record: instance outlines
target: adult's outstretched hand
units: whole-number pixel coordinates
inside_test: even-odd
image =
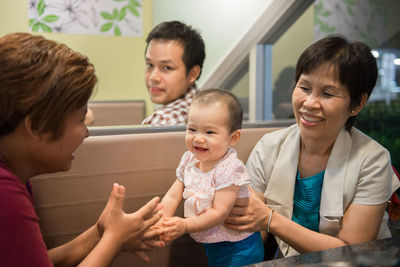
[[[125,198],[125,187],[115,183],[107,204],[99,218],[97,223],[97,227],[100,237],[105,234],[113,236],[113,239],[117,241],[121,250],[129,250],[136,253],[141,259],[148,261],[150,257],[144,252],[156,248],[161,247],[165,244],[159,240],[159,235],[163,233],[163,229],[153,229],[149,227],[153,226],[162,216],[158,212],[161,207],[159,203],[159,197],[155,197],[136,212],[128,214],[123,211],[123,206]]]

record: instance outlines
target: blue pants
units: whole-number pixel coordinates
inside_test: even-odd
[[[262,238],[261,237],[261,233],[257,232],[240,241],[236,242],[232,242],[226,241],[215,243],[203,243],[207,255],[208,261],[210,267],[236,267],[262,262],[264,257],[264,250]]]

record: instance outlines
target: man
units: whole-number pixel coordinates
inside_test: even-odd
[[[145,81],[152,102],[161,106],[141,123],[156,126],[176,125],[185,124],[189,107],[193,96],[198,90],[195,82],[200,76],[205,56],[205,46],[202,38],[198,32],[190,27],[178,21],[162,22],[154,28],[149,34],[146,40],[147,45],[145,52],[146,67],[145,72]]]

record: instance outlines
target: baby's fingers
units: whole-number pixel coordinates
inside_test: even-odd
[[[153,226],[149,228],[148,229],[145,233],[143,237],[143,239],[152,239],[157,238],[161,235],[165,233],[165,232],[164,228],[160,228],[156,226]]]
[[[170,218],[164,218],[164,220],[162,222],[162,226],[164,227],[168,227],[176,225],[178,221],[177,220],[177,219],[173,217],[168,217]]]

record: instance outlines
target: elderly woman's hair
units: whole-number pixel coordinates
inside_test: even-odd
[[[70,49],[65,45],[37,36],[26,33],[11,33],[0,38],[0,136],[13,132],[19,123],[28,115],[31,120],[31,128],[39,133],[51,133],[53,141],[58,139],[63,134],[66,118],[75,111],[85,106],[90,97],[97,82],[94,66],[89,61],[87,57]]]
[[[322,39],[309,46],[301,55],[297,63],[296,70],[295,83],[297,83],[302,73],[308,74],[325,63],[331,64],[334,68],[336,76],[342,85],[343,85],[349,90],[350,98],[350,110],[360,105],[363,94],[369,97],[376,83],[378,71],[376,61],[372,54],[369,46],[361,42],[351,42],[343,36],[337,35],[333,35]],[[353,125],[355,120],[355,116],[350,116],[345,125],[346,129],[350,130]]]
[[[219,102],[226,104],[229,115],[228,122],[228,128],[231,133],[238,129],[241,129],[243,117],[243,110],[241,105],[239,101],[235,95],[230,92],[226,90],[220,89],[205,89],[207,90],[202,90],[196,93],[193,99],[192,104],[197,103],[195,104],[207,105]]]

